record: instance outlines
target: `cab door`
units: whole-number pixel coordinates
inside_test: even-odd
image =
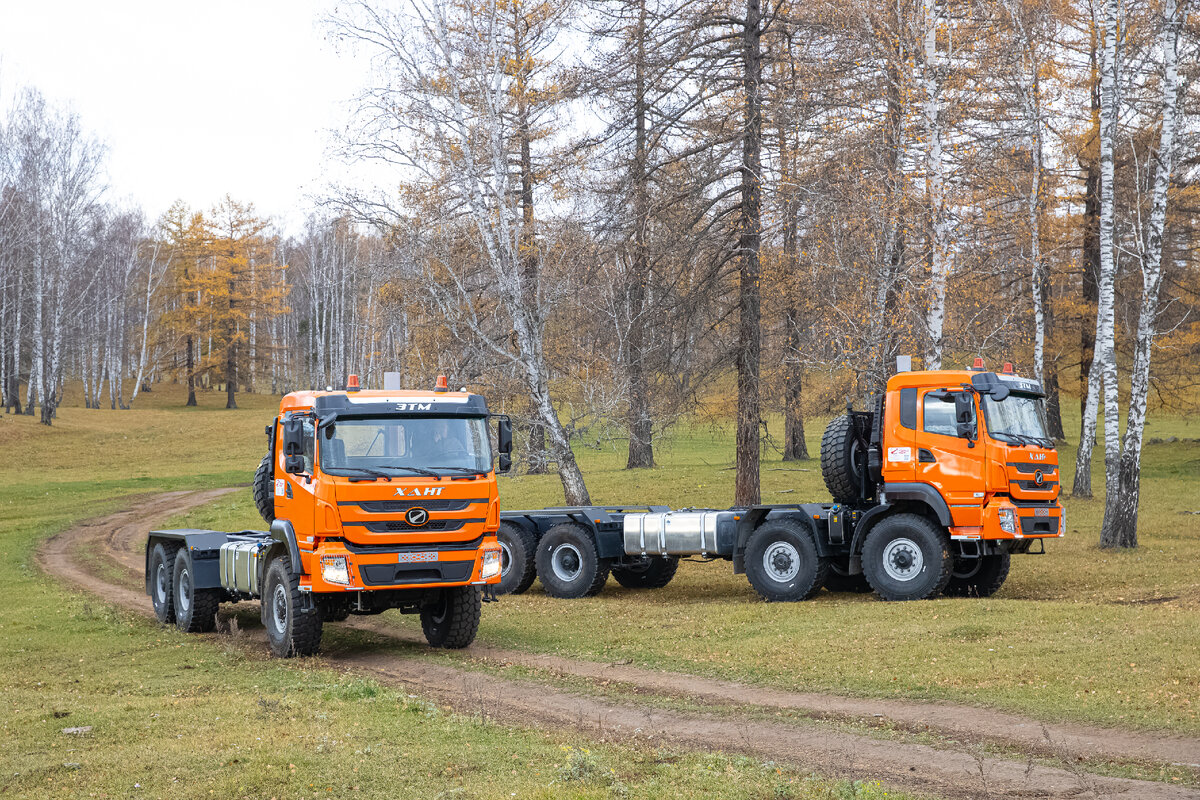
[[[947,392],[923,388],[919,404],[920,420],[915,439],[916,455],[916,480],[935,487],[948,505],[956,526],[978,527],[982,525],[982,512],[985,501],[985,443],[978,435],[978,410],[974,395],[960,390]],[[962,427],[974,431],[974,440],[960,435]]]
[[[314,474],[315,444],[314,424],[311,418],[302,418],[303,436],[300,453],[304,461],[304,472],[300,474],[290,474],[285,471],[286,456],[282,430],[276,431],[280,443],[275,449],[274,491],[275,515],[277,519],[288,521],[292,524],[300,549],[310,549],[314,530],[315,496]],[[284,415],[284,420],[291,416],[290,412]]]

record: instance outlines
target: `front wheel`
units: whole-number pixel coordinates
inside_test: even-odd
[[[457,649],[467,647],[475,638],[480,620],[482,596],[480,588],[475,586],[463,586],[439,590],[436,596],[421,607],[420,616],[423,632],[430,646]]]
[[[319,650],[323,624],[319,607],[299,591],[299,577],[292,574],[289,556],[279,556],[272,560],[267,569],[262,600],[262,615],[270,649],[274,656],[283,658],[312,655]]]
[[[216,615],[220,600],[220,591],[211,589],[196,589],[192,558],[187,548],[183,546],[177,553],[175,561],[173,585],[177,627],[182,631],[189,633],[210,632],[216,628]]]
[[[1009,573],[1011,558],[1009,553],[1004,552],[996,554],[982,556],[975,558],[955,558],[952,574],[944,593],[949,596],[974,597],[988,597],[996,593],[1003,585]]]
[[[600,558],[593,537],[580,525],[572,523],[562,523],[549,529],[538,543],[536,556],[537,572],[547,594],[555,598],[572,599],[595,595],[602,589],[609,576],[611,560]]]
[[[945,531],[926,518],[913,514],[898,514],[883,520],[872,528],[865,541],[862,554],[863,569],[869,583],[880,598],[891,601],[901,601],[931,598],[941,593],[951,578],[953,562],[949,539]]]
[[[820,557],[812,537],[805,526],[789,520],[778,520],[765,522],[750,535],[745,552],[745,568],[747,577],[752,586],[764,600],[775,602],[791,602],[809,599],[819,591],[824,582],[828,569],[828,559]]]
[[[176,556],[179,548],[174,545],[159,541],[152,549],[148,575],[151,599],[156,618],[164,625],[175,622],[176,616],[173,581]]]

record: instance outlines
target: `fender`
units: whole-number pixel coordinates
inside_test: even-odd
[[[286,520],[276,519],[271,523],[270,532],[273,540],[280,543],[286,548],[290,561],[293,575],[303,575],[303,565],[301,561],[297,539],[292,524]]]
[[[924,504],[933,511],[941,525],[948,527],[953,524],[948,505],[938,491],[928,484],[918,483],[886,483],[884,487],[883,495],[887,500],[864,513],[857,523],[851,543],[851,553],[853,557],[861,553],[863,541],[867,532],[877,518],[893,509],[892,501],[901,500],[911,500]]]

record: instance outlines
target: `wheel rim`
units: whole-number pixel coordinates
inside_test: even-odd
[[[273,592],[272,599],[272,613],[274,625],[278,633],[282,634],[286,632],[287,616],[287,607],[288,603],[287,590],[283,584],[277,584]]]
[[[580,550],[573,544],[566,543],[558,545],[552,552],[551,557],[552,572],[560,580],[566,582],[572,582],[580,576],[583,568],[583,559]]]
[[[501,554],[501,578],[506,577],[510,569],[512,561],[512,556],[510,547],[508,542],[500,542]]]
[[[883,565],[885,573],[894,580],[904,582],[912,580],[921,573],[924,563],[922,551],[915,541],[908,538],[897,538],[889,543],[883,551]]]
[[[169,581],[166,572],[165,562],[159,561],[156,573],[156,598],[161,606],[166,604],[168,597],[168,587]]]
[[[449,601],[445,592],[443,591],[434,611],[430,613],[429,617],[434,624],[441,624],[447,618],[449,610]]]
[[[763,566],[766,573],[772,580],[783,583],[790,582],[799,574],[801,557],[795,546],[788,542],[773,542],[765,551],[763,555]]]
[[[185,568],[181,572],[177,592],[176,600],[179,611],[186,614],[190,607],[191,589],[190,571]]]

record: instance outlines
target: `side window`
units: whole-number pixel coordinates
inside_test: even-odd
[[[907,387],[900,390],[900,423],[903,427],[914,430],[916,429],[917,387]]]
[[[924,413],[923,428],[925,432],[929,433],[957,437],[957,428],[955,414],[955,403],[942,401],[926,393],[924,398],[923,407]]]

